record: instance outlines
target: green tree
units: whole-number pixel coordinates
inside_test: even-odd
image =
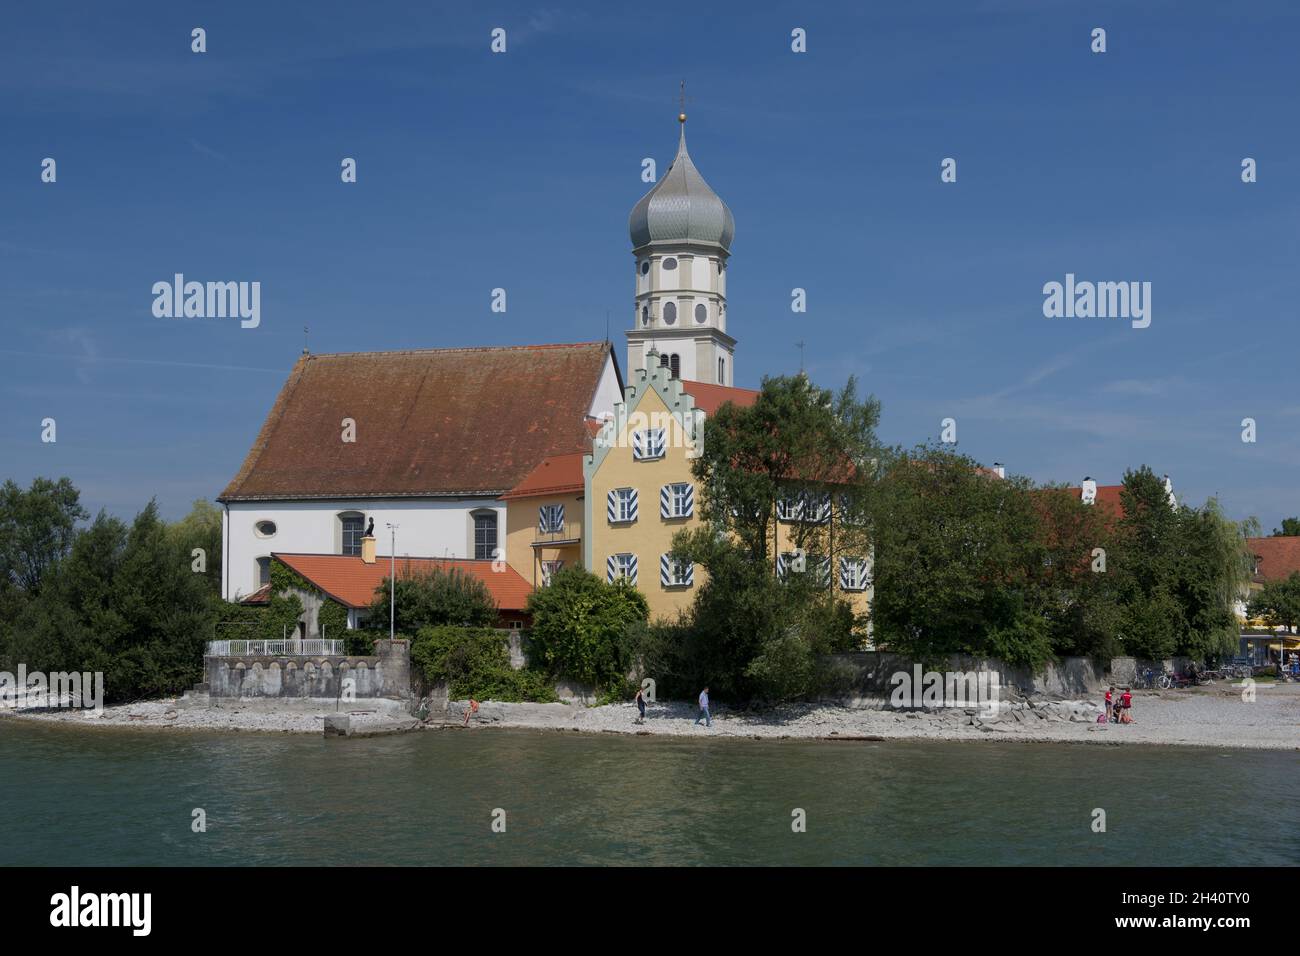
[[[1300,625],[1300,572],[1292,572],[1288,578],[1265,582],[1251,598],[1248,605],[1248,614],[1252,617],[1262,618],[1272,627],[1285,627],[1289,631]]]
[[[447,570],[437,567],[408,573],[400,569],[397,577],[395,629],[397,633],[413,634],[422,628],[449,625],[464,627],[491,627],[498,620],[498,607],[484,582],[453,567]],[[386,577],[376,591],[366,619],[366,628],[387,633],[390,621],[390,579]]]
[[[626,654],[629,630],[646,623],[649,612],[645,597],[630,584],[621,579],[611,584],[581,568],[568,566],[552,576],[550,584],[529,596],[528,607],[532,620],[529,636],[530,650],[537,665],[555,677],[565,677],[606,689],[623,687],[633,663]]]
[[[1282,520],[1281,528],[1273,531],[1271,536],[1300,536],[1300,518],[1294,517],[1289,517]]]
[[[80,504],[78,491],[67,477],[55,481],[37,477],[26,492],[10,479],[0,486],[0,580],[8,581],[30,594],[38,593],[45,575],[70,551],[75,538],[76,523],[90,516]]]

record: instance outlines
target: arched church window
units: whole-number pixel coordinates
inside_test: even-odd
[[[669,257],[664,259],[662,267],[664,271],[672,271],[677,269],[678,263],[676,258]]]
[[[674,353],[670,357],[669,368],[670,366],[671,377],[675,379],[680,378],[680,359],[679,355]]]
[[[659,362],[660,366],[665,368],[669,367],[669,356],[666,354],[661,354],[659,357]]]
[[[664,304],[663,311],[663,319],[666,325],[671,325],[675,324],[677,317],[677,305],[673,302],[669,301]]]
[[[707,318],[707,308],[702,302],[695,305],[695,318],[696,322],[702,324],[706,322]]]

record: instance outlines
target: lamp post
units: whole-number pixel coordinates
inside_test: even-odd
[[[389,522],[385,524],[390,530],[391,534],[390,555],[390,640],[394,639],[395,633],[395,533],[399,525]]]

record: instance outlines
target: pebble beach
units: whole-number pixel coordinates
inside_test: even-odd
[[[1257,683],[1252,702],[1240,684],[1220,682],[1189,689],[1135,691],[1133,703],[1134,724],[1096,724],[1101,705],[1100,697],[1071,700],[1037,697],[1004,702],[995,718],[980,710],[946,709],[902,712],[866,707],[802,704],[761,711],[736,711],[715,700],[712,726],[695,725],[696,706],[682,702],[651,703],[644,723],[636,723],[636,709],[630,702],[600,706],[483,702],[467,732],[504,728],[647,736],[851,740],[858,739],[1007,740],[1115,745],[1132,744],[1300,750],[1300,685]],[[203,698],[158,700],[105,708],[101,713],[71,709],[3,709],[0,718],[50,721],[87,727],[149,730],[296,733],[322,733],[327,713],[348,713],[355,733],[360,735],[425,730],[462,731],[463,702],[453,702],[424,722],[411,717],[395,702],[362,702],[337,709],[334,702],[314,708],[309,701],[289,711],[226,700],[212,707]]]

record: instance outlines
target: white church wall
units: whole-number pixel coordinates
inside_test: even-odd
[[[256,559],[274,552],[324,554],[341,553],[336,538],[337,514],[348,511],[361,512],[367,520],[374,518],[377,553],[387,556],[390,552],[390,532],[385,526],[387,522],[397,523],[397,555],[402,556],[473,558],[473,511],[485,509],[497,512],[498,546],[504,550],[506,513],[504,503],[492,498],[450,500],[426,499],[349,499],[290,502],[230,502],[223,515],[223,595],[230,601],[250,594],[259,588]],[[262,521],[275,522],[275,535],[261,538],[254,527]]]

